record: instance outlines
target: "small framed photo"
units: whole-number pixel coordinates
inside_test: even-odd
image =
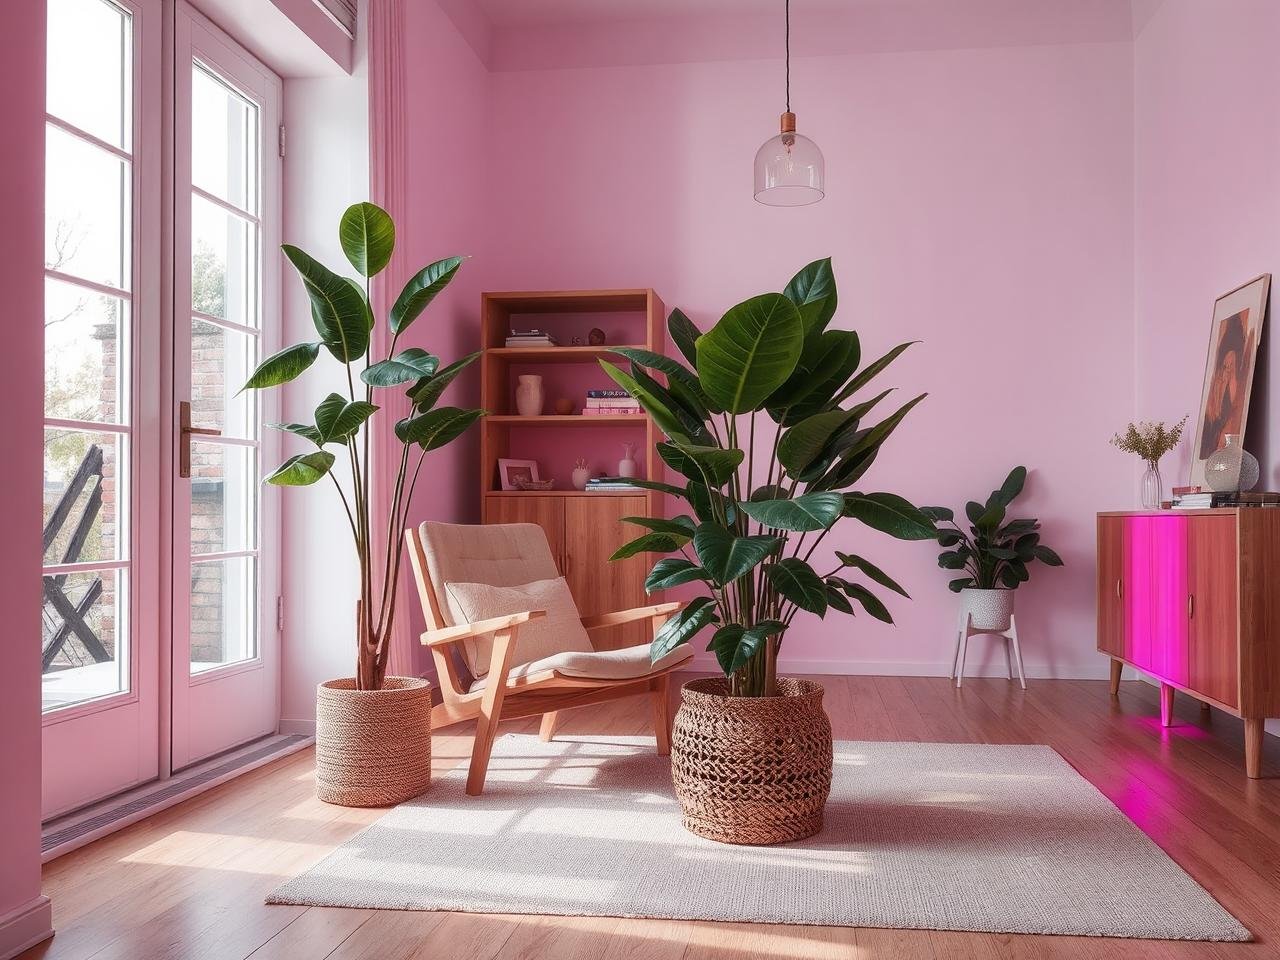
[[[528,460],[499,458],[498,465],[500,483],[502,491],[511,491],[521,489],[516,485],[520,482],[540,481],[539,468],[536,461]]]

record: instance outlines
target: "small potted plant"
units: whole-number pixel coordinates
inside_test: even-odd
[[[243,389],[263,389],[293,381],[316,361],[323,349],[344,367],[347,394],[331,393],[316,407],[313,423],[270,424],[308,442],[314,449],[290,457],[265,479],[280,486],[304,486],[330,479],[351,531],[359,568],[358,601],[353,620],[357,653],[355,676],[320,683],[317,695],[316,765],[317,793],[321,800],[351,806],[389,805],[416,796],[428,788],[430,775],[430,688],[424,679],[386,676],[408,507],[426,454],[455,440],[485,411],[436,405],[447,387],[478,353],[441,367],[439,358],[416,346],[396,351],[398,340],[455,275],[463,260],[455,256],[430,264],[411,277],[389,311],[386,357],[373,359],[375,321],[370,304],[370,280],[386,267],[394,249],[395,229],[390,215],[371,203],[357,203],[345,212],[338,227],[342,249],[361,278],[358,282],[336,274],[295,246],[284,244],[283,252],[300,276],[311,303],[318,339],[291,346],[261,362]],[[386,516],[374,517],[370,465],[370,424],[380,408],[375,401],[388,389],[402,390],[408,397],[410,412],[393,426],[399,446],[398,467],[377,481],[387,489]],[[382,530],[385,540],[375,548],[374,529]],[[335,469],[340,459],[345,466],[341,483]]]
[[[672,778],[687,830],[706,838],[729,843],[772,844],[810,836],[821,828],[832,775],[832,738],[819,683],[777,676],[778,653],[796,616],[852,613],[855,604],[876,619],[892,623],[890,612],[874,591],[881,588],[906,595],[880,568],[860,555],[834,552],[831,570],[816,551],[833,529],[852,520],[899,539],[933,539],[933,523],[913,505],[891,492],[861,492],[860,482],[894,430],[924,395],[909,400],[887,416],[873,418],[873,409],[890,391],[863,400],[858,396],[909,344],[864,364],[857,332],[830,328],[838,297],[829,259],[809,264],[779,293],[757,296],[733,307],[705,334],[677,309],[670,316],[669,331],[682,359],[622,346],[612,349],[632,362],[629,372],[607,362],[601,365],[645,409],[666,437],[656,448],[678,483],[649,478],[629,481],[680,500],[686,511],[670,519],[630,517],[645,533],[616,551],[615,560],[641,553],[670,554],[657,561],[645,583],[649,592],[695,583],[701,592],[659,629],[651,647],[655,661],[705,629],[724,676],[685,683],[671,739]]]
[[[1163,500],[1162,482],[1159,470],[1159,462],[1162,457],[1173,450],[1180,442],[1188,416],[1184,417],[1170,428],[1163,422],[1140,421],[1128,424],[1124,432],[1115,434],[1110,442],[1120,450],[1137,455],[1144,461],[1147,467],[1142,480],[1141,495],[1143,509],[1159,510]]]
[[[1008,629],[1014,609],[1014,590],[1029,579],[1029,565],[1037,560],[1049,566],[1062,566],[1062,560],[1055,551],[1040,542],[1040,522],[1035,519],[1007,519],[1008,508],[1024,487],[1027,472],[1025,467],[1019,466],[1011,470],[1001,487],[990,494],[985,504],[970,500],[964,511],[969,522],[968,533],[955,522],[953,510],[945,507],[925,507],[920,509],[937,524],[936,539],[944,549],[937,561],[942,569],[965,572],[948,583],[949,589],[961,595],[960,619],[971,616],[973,630],[1001,632]]]

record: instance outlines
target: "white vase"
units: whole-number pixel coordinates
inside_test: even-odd
[[[1227,434],[1224,438],[1224,444],[1206,459],[1204,468],[1207,485],[1216,492],[1230,493],[1251,490],[1259,480],[1259,465],[1257,459],[1242,447],[1240,434]]]
[[[538,416],[542,413],[544,398],[542,379],[541,375],[519,375],[516,393],[516,405],[518,414],[522,416]]]
[[[589,468],[583,467],[577,467],[572,472],[572,483],[575,488],[584,491],[590,478],[591,472]]]
[[[623,442],[624,457],[619,461],[617,469],[619,477],[628,478],[632,478],[636,476],[637,466],[634,456],[635,450],[635,444],[628,442]]]
[[[1014,607],[1015,590],[1005,589],[985,589],[969,588],[960,591],[960,621],[963,626],[967,616],[972,616],[972,629],[979,631],[1003,632],[1009,629]]]

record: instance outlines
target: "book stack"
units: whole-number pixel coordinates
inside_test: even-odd
[[[525,331],[518,331],[513,329],[505,341],[505,347],[549,347],[558,346],[559,342],[554,336],[536,329]]]
[[[624,390],[618,389],[595,389],[586,391],[586,398],[582,415],[595,415],[638,414],[642,412],[639,403]]]
[[[587,492],[636,492],[644,489],[631,482],[629,478],[621,477],[597,477],[588,480],[585,488]]]
[[[1247,507],[1280,508],[1280,492],[1219,492],[1207,491],[1197,486],[1173,488],[1172,509],[1204,509],[1224,507]]]

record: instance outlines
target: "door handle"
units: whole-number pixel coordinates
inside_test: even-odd
[[[1188,594],[1187,603],[1187,613],[1188,619],[1192,619],[1194,616],[1194,594]]]
[[[179,477],[188,479],[191,475],[191,435],[204,436],[221,436],[221,431],[215,428],[208,428],[191,426],[191,404],[187,401],[179,401]]]
[[[1115,588],[1116,595],[1118,599],[1123,599],[1122,580],[1117,578]]]

